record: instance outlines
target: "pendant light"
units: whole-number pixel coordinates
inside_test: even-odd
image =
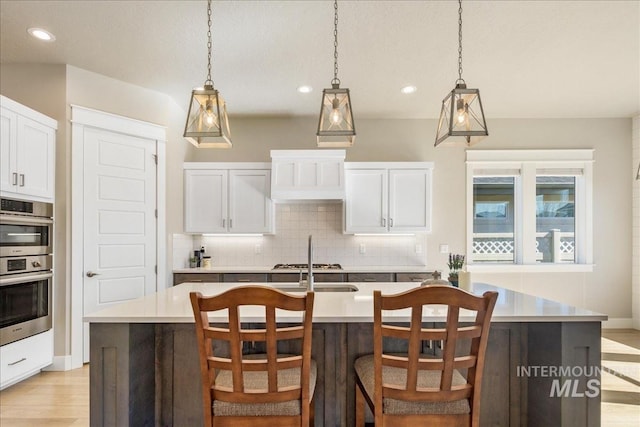
[[[337,0],[334,0],[334,77],[331,83],[332,87],[323,90],[323,94],[317,134],[317,147],[351,147],[354,143],[356,135],[352,112],[349,89],[345,88],[340,88],[340,81],[338,77],[338,9]]]
[[[212,40],[211,32],[212,20],[211,0],[208,0],[207,12],[208,16],[208,41],[207,45],[208,51],[208,69],[207,78],[204,83],[204,88],[197,88],[192,91],[191,100],[185,128],[184,137],[195,146],[201,148],[230,148],[232,144],[230,138],[230,132],[225,101],[215,88],[211,76],[211,62]]]
[[[444,143],[448,145],[458,145],[462,144],[469,146],[477,142],[488,135],[479,89],[468,89],[462,75],[462,0],[459,0],[458,21],[459,36],[458,59],[458,78],[454,89],[444,98],[438,124],[438,129],[434,146]]]

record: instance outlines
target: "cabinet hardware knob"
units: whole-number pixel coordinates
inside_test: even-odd
[[[382,218],[382,226],[385,227],[386,227],[386,219],[384,218]]]
[[[20,174],[20,186],[23,187],[25,186],[25,176],[24,174]]]
[[[17,185],[18,181],[18,174],[14,172],[13,174],[12,172],[12,185]]]
[[[390,227],[393,227],[393,218],[390,218],[389,223],[390,221]]]

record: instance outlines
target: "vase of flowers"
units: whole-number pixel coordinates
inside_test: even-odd
[[[464,265],[465,256],[460,254],[451,254],[450,252],[449,257],[448,266],[450,271],[448,278],[449,281],[453,286],[458,287],[459,281],[459,273],[462,269]]]

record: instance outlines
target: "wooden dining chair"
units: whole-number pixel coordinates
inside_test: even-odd
[[[383,296],[380,291],[374,291],[374,354],[361,357],[355,361],[356,381],[356,427],[362,427],[365,423],[365,401],[373,412],[376,427],[427,425],[440,426],[479,426],[482,375],[491,317],[497,298],[497,292],[486,292],[480,297],[451,286],[432,285],[413,289],[403,293]],[[447,309],[446,323],[443,328],[424,328],[422,322],[424,305],[445,305]],[[382,320],[382,310],[410,310],[410,326],[399,326]],[[435,340],[443,342],[441,355],[428,356],[421,353],[423,340]],[[399,341],[409,345],[407,353],[389,353],[383,346],[383,341],[394,339],[393,345],[397,346]],[[459,319],[460,309],[471,310],[471,320],[469,324],[460,324]],[[466,369],[466,376],[459,371]]]
[[[191,292],[190,297],[195,319],[197,340],[199,350],[205,427],[231,426],[236,427],[308,426],[313,424],[312,402],[317,373],[316,363],[311,359],[311,346],[314,293],[310,291],[301,296],[294,296],[265,286],[245,286],[232,289],[216,296],[204,297],[198,292]],[[263,306],[265,313],[265,327],[261,329],[247,329],[242,327],[239,310],[241,306]],[[301,321],[279,327],[276,323],[276,309],[299,313]],[[208,319],[208,312],[228,309],[228,326],[211,326]],[[243,342],[264,343],[265,354],[243,355]],[[278,354],[278,342],[288,341],[288,349],[295,348],[285,354]]]

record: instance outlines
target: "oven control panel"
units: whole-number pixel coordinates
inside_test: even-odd
[[[52,270],[52,255],[33,255],[30,256],[4,257],[0,258],[0,276],[12,274]]]

